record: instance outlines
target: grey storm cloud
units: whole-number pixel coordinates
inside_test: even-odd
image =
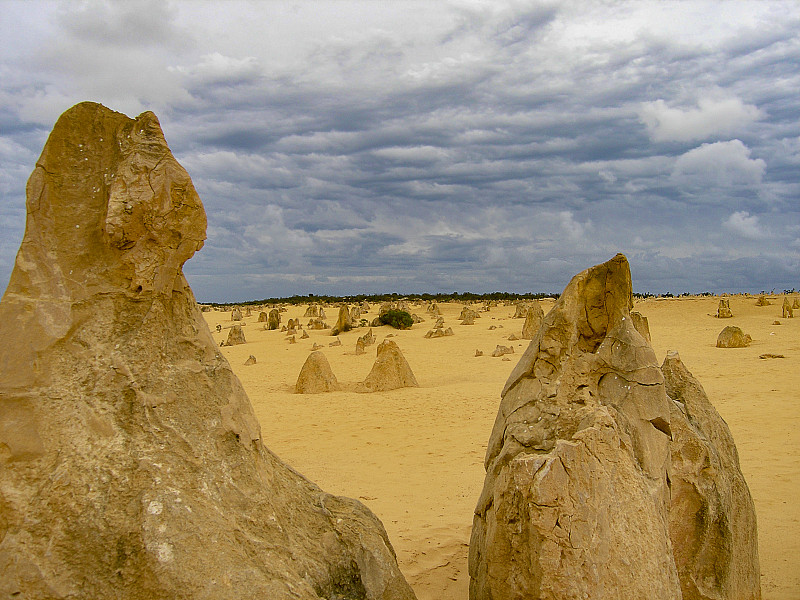
[[[24,186],[50,128],[59,114],[80,100],[94,100],[133,116],[144,110],[156,111],[175,156],[187,168],[205,204],[209,220],[207,245],[184,268],[200,300],[240,300],[297,294],[464,291],[559,291],[573,274],[622,250],[630,257],[637,291],[754,291],[800,287],[800,69],[800,9],[795,3],[592,3],[574,2],[202,2],[5,2],[0,45],[0,281],[7,280],[24,226]]]

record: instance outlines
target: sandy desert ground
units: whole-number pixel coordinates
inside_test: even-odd
[[[473,510],[484,480],[483,457],[504,382],[529,341],[507,341],[510,334],[520,335],[523,319],[513,319],[514,307],[496,306],[470,326],[460,324],[457,318],[464,304],[440,304],[447,326],[454,328],[455,336],[427,340],[423,336],[433,323],[420,304],[411,310],[428,320],[402,332],[386,326],[373,329],[378,342],[393,334],[416,376],[420,387],[370,394],[339,392],[315,395],[294,394],[296,378],[314,342],[321,345],[340,383],[363,381],[375,359],[375,345],[362,355],[355,355],[355,340],[367,330],[359,329],[338,336],[343,345],[329,348],[330,331],[309,331],[310,338],[290,345],[284,333],[264,330],[256,311],[244,319],[247,343],[222,349],[246,389],[262,427],[263,439],[269,448],[328,492],[359,498],[381,518],[394,545],[401,568],[420,600],[466,599],[468,595],[467,553]],[[731,296],[732,319],[714,319],[719,298],[710,297],[637,300],[635,308],[649,319],[653,347],[660,362],[668,350],[677,350],[733,432],[744,472],[757,509],[763,599],[770,600],[800,599],[800,318],[781,319],[781,296],[771,296],[772,306],[757,307],[755,297]],[[716,349],[717,334],[727,325],[737,325],[754,338],[751,346],[743,349]],[[204,313],[217,343],[227,338],[227,330],[216,332],[216,324],[231,325],[230,312],[217,311]],[[510,361],[489,356],[497,344],[514,346]],[[298,317],[305,324],[305,304],[282,313],[282,322]],[[327,307],[328,324],[335,323],[337,309]],[[255,365],[243,366],[251,353],[258,360]],[[377,315],[377,305],[366,316],[370,320]],[[786,357],[761,359],[767,353]],[[554,301],[542,302],[545,313]],[[476,348],[485,354],[476,358]]]

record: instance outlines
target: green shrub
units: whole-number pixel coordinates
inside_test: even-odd
[[[408,329],[413,325],[413,320],[410,314],[405,311],[394,309],[392,309],[379,316],[379,319],[382,324],[386,324],[398,329]]]

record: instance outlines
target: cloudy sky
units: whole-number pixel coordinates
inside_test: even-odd
[[[153,109],[177,158],[189,172],[209,214],[208,241],[184,269],[200,301],[240,300],[313,293],[560,291],[574,273],[624,251],[631,263],[636,292],[766,291],[800,288],[800,4],[796,2],[381,1],[147,2],[0,2],[0,288],[6,285],[24,228],[24,184],[58,115],[78,101],[93,100],[132,116]]]

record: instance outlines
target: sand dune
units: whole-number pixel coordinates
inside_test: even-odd
[[[365,379],[376,357],[373,345],[362,355],[355,355],[355,343],[363,328],[340,334],[342,346],[330,347],[330,331],[309,331],[310,338],[289,344],[284,333],[264,330],[256,310],[245,321],[246,344],[222,348],[249,395],[261,424],[265,444],[283,459],[329,492],[359,498],[382,519],[396,550],[400,566],[420,600],[468,598],[467,552],[473,509],[484,480],[483,458],[503,384],[529,341],[508,341],[509,334],[520,336],[524,319],[513,319],[513,306],[496,307],[470,325],[459,325],[462,303],[440,304],[446,323],[456,335],[425,340],[432,319],[401,332],[385,326],[374,330],[378,343],[392,334],[415,374],[420,387],[366,394],[343,392],[299,396],[293,392],[297,376],[314,342],[321,345],[339,382],[351,383]],[[733,319],[715,319],[719,298],[648,299],[637,302],[635,308],[649,319],[653,347],[661,361],[668,350],[676,350],[728,424],[736,440],[742,467],[757,508],[763,597],[768,600],[797,598],[800,590],[800,496],[800,417],[795,406],[800,398],[800,318],[782,320],[780,297],[767,307],[756,307],[754,297],[732,296]],[[739,326],[754,339],[750,347],[741,349],[716,349],[717,333],[730,324]],[[230,324],[230,312],[204,313],[217,343],[227,338],[227,329],[218,334],[213,327]],[[489,356],[498,344],[515,348],[510,361]],[[296,317],[305,324],[305,304],[283,312],[283,321]],[[257,356],[257,365],[243,366],[250,354]],[[764,354],[782,355],[786,358],[758,358]],[[542,302],[545,312],[553,305],[551,299]],[[425,315],[423,306],[414,311]]]

